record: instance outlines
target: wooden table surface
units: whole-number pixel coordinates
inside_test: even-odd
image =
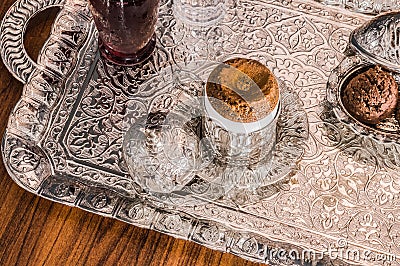
[[[111,219],[88,213],[84,211],[48,201],[25,191],[14,183],[6,171],[1,160],[0,167],[0,265],[132,265],[257,265],[232,255],[214,251],[191,242],[175,239],[157,232],[140,228]],[[23,86],[7,70],[2,62],[0,62],[0,101],[2,105],[0,112],[0,134],[3,135],[11,111],[21,95]],[[56,8],[40,14],[32,20],[25,38],[26,49],[32,58],[36,58],[50,31],[50,27],[57,13]],[[16,0],[0,0],[0,19]]]

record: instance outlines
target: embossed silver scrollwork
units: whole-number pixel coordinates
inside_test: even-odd
[[[65,2],[65,0],[21,0],[14,3],[14,4],[5,15],[5,18],[2,22],[0,28],[0,39],[1,55],[6,66],[15,77],[24,83],[27,83],[29,77],[38,66],[32,59],[30,59],[25,50],[23,43],[26,25],[31,17],[33,17],[37,12],[53,6],[62,6]]]

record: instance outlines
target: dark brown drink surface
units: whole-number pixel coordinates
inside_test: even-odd
[[[142,49],[148,44],[154,33],[155,25],[157,21],[158,13],[159,0],[126,0],[122,1],[114,0],[90,0],[92,13],[97,28],[99,32],[99,36],[106,46],[119,53],[128,55],[135,54]]]
[[[206,90],[207,96],[213,108],[222,116],[232,121],[248,123],[257,121],[266,117],[274,110],[278,103],[279,99],[279,89],[277,80],[271,71],[264,65],[256,60],[241,58],[235,58],[227,61],[215,68],[210,75],[207,83]]]

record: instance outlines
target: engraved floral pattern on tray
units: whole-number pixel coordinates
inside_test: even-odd
[[[117,67],[101,60],[97,54],[96,31],[88,13],[85,1],[67,0],[55,24],[52,35],[44,47],[38,63],[42,67],[37,69],[30,75],[21,100],[13,111],[3,142],[3,155],[8,171],[16,182],[26,189],[47,198],[178,237],[191,240],[211,248],[232,253],[254,261],[291,265],[296,263],[288,257],[271,256],[271,249],[280,247],[300,251],[312,248],[318,252],[343,247],[362,252],[372,250],[372,255],[385,254],[399,254],[398,236],[400,228],[398,190],[400,148],[397,143],[383,144],[364,136],[355,135],[349,126],[337,120],[325,99],[326,85],[330,71],[336,67],[342,59],[350,32],[365,21],[364,16],[328,8],[312,1],[229,1],[229,11],[222,23],[203,30],[191,28],[173,17],[170,1],[162,1],[158,31],[158,45],[153,57],[147,62],[135,68]],[[309,137],[296,173],[288,183],[268,188],[262,201],[242,208],[227,208],[224,202],[210,202],[201,206],[167,208],[161,204],[141,200],[136,195],[135,184],[127,173],[121,154],[122,136],[126,125],[133,123],[142,114],[147,112],[156,98],[162,98],[165,91],[157,86],[157,78],[173,80],[176,76],[160,76],[160,70],[179,64],[189,65],[195,63],[200,69],[204,61],[222,61],[235,56],[246,56],[263,62],[291,89],[297,92],[307,113],[309,125]],[[326,262],[336,260],[322,255],[318,260]],[[375,264],[371,258],[364,258],[361,264]],[[9,69],[15,72],[23,65],[15,65]],[[13,36],[11,32],[3,32],[2,36]],[[4,37],[2,45],[10,39]],[[361,263],[350,259],[350,263]]]

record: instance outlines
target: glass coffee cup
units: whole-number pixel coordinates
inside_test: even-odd
[[[205,92],[204,104],[207,115],[203,122],[203,130],[205,135],[211,143],[217,159],[224,163],[235,165],[253,165],[269,157],[276,143],[276,134],[277,122],[280,112],[280,95],[278,81],[269,69],[258,61],[242,58],[234,58],[219,65],[213,70],[208,79]]]

